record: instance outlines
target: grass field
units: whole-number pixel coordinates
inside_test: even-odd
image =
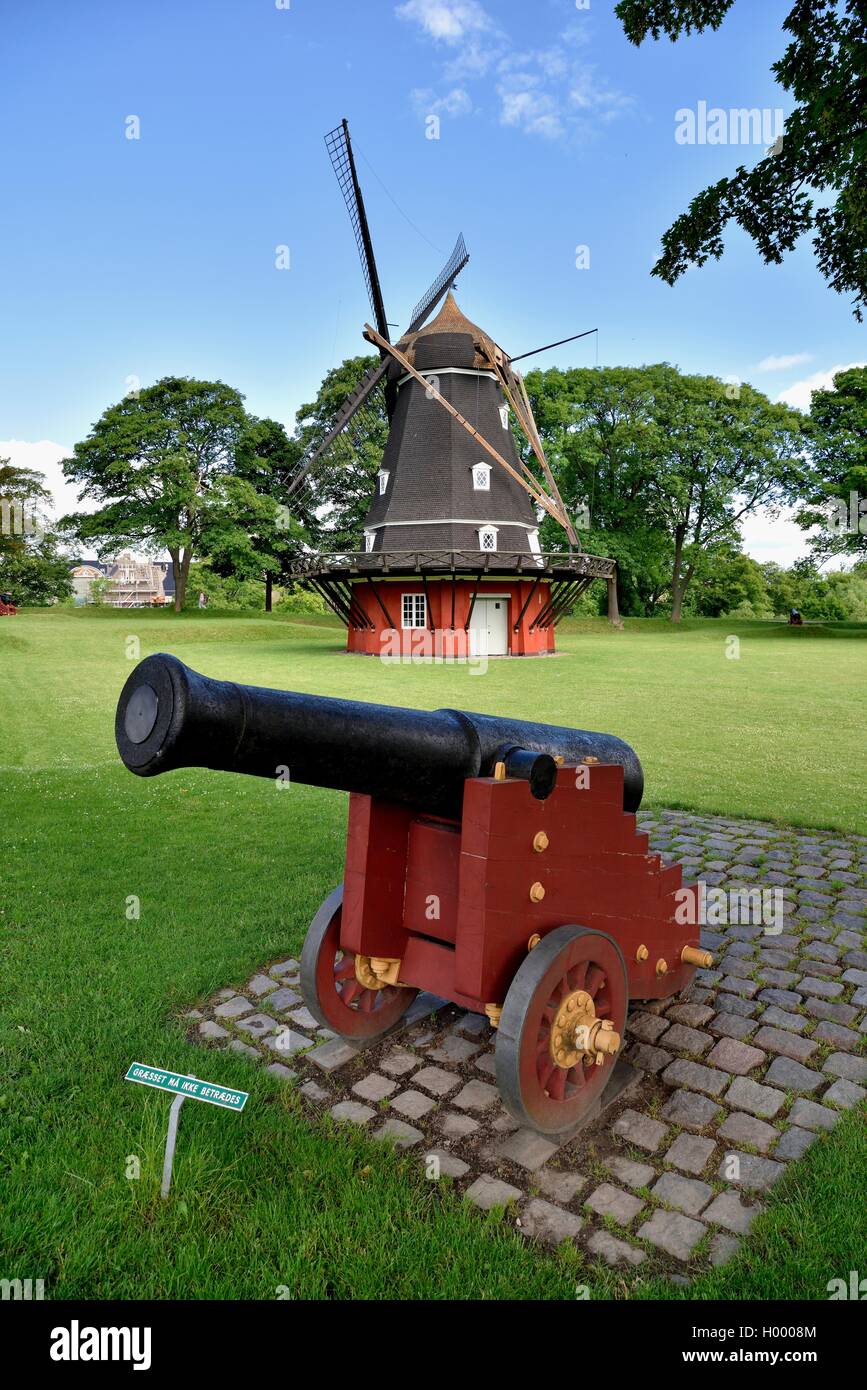
[[[0,1277],[45,1279],[48,1297],[273,1298],[281,1285],[296,1297],[569,1298],[583,1281],[595,1297],[823,1298],[831,1251],[835,1273],[859,1267],[851,1199],[862,1191],[867,1149],[862,1119],[851,1114],[787,1174],[735,1262],[685,1289],[590,1268],[574,1250],[552,1258],[525,1247],[503,1219],[485,1219],[362,1138],[307,1120],[290,1092],[237,1056],[221,1054],[218,1079],[253,1092],[243,1117],[185,1106],[172,1202],[158,1198],[167,1101],[121,1081],[133,1059],[194,1072],[203,1056],[170,1015],[223,985],[243,982],[264,960],[299,951],[312,912],[341,876],[346,800],[341,794],[203,772],[139,781],[121,767],[113,743],[113,707],[136,656],[167,649],[206,674],[262,684],[433,708],[448,705],[608,730],[636,745],[646,769],[646,803],[867,832],[863,754],[867,626],[804,629],[748,623],[629,623],[622,634],[594,622],[560,630],[561,655],[551,661],[493,662],[484,676],[459,666],[395,667],[341,654],[342,630],[323,620],[47,609],[0,621],[0,727],[2,1011],[0,1046]],[[125,1177],[131,1154],[142,1160],[140,1181]],[[141,899],[140,920],[126,920],[127,898]],[[730,637],[740,639],[739,660],[726,657]]]

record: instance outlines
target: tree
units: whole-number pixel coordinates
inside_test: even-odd
[[[388,420],[383,393],[376,389],[356,415],[338,445],[327,452],[308,476],[306,485],[298,500],[306,506],[311,536],[320,547],[337,550],[358,548],[363,521],[369,507],[388,434]],[[358,387],[366,373],[379,363],[379,356],[363,356],[345,360],[340,366],[328,372],[313,402],[302,405],[297,412],[297,439],[303,449],[321,437],[330,429],[349,395]]]
[[[741,551],[730,540],[706,551],[699,562],[693,582],[689,611],[699,616],[717,618],[747,605],[754,615],[773,615],[762,565]]]
[[[176,611],[182,610],[191,561],[220,535],[229,548],[237,539],[238,524],[247,507],[252,522],[259,518],[260,508],[254,501],[255,490],[234,487],[242,441],[249,422],[240,393],[223,383],[168,376],[109,407],[63,465],[64,476],[81,485],[79,500],[90,498],[100,504],[96,512],[72,514],[61,522],[76,539],[101,541],[104,548],[138,544],[149,550],[168,550],[172,560]],[[226,525],[232,530],[232,543],[225,536]],[[235,509],[227,516],[229,503]]]
[[[794,563],[790,572],[797,597],[795,605],[805,618],[815,621],[843,621],[850,615],[845,595],[834,585],[829,582],[830,577],[821,574],[813,558],[806,557]]]
[[[867,102],[864,55],[867,34],[864,0],[797,0],[783,24],[791,39],[781,59],[771,67],[776,79],[797,103],[771,153],[750,170],[743,166],[698,194],[662,237],[662,254],[651,272],[671,285],[690,267],[722,256],[724,231],[731,221],[750,234],[766,263],[780,263],[805,232],[814,231],[813,243],[819,268],[833,290],[854,294],[853,313],[860,322],[867,297]],[[650,34],[655,41],[664,32],[672,41],[685,34],[719,28],[734,0],[621,0],[615,7],[628,39],[638,47]]]
[[[625,615],[641,615],[654,610],[670,583],[671,547],[667,536],[647,513],[648,489],[655,468],[659,443],[654,422],[654,397],[665,368],[618,368],[532,371],[525,380],[543,443],[568,512],[576,520],[583,549],[613,557],[617,562],[618,606]],[[562,549],[564,536],[559,524],[546,516],[540,529],[543,548]]]
[[[43,605],[68,596],[72,588],[66,561],[57,554],[58,538],[49,525],[47,511],[51,500],[42,473],[13,465],[8,459],[0,459],[0,591],[9,592],[17,604]]]
[[[112,588],[112,580],[107,577],[93,579],[90,583],[88,596],[90,603],[96,606],[102,607],[106,605],[109,594]]]
[[[669,367],[664,390],[654,401],[654,418],[661,442],[658,466],[649,486],[652,514],[660,518],[673,542],[671,621],[680,621],[684,599],[703,552],[723,541],[739,541],[738,524],[760,509],[773,513],[796,494],[803,477],[804,420],[800,413],[782,404],[772,404],[763,394],[744,384],[734,392],[714,377],[682,376]]]
[[[275,507],[270,517],[260,517],[253,547],[260,552],[261,568],[265,576],[265,609],[271,611],[273,581],[287,578],[291,562],[301,551],[308,536],[315,532],[318,524],[310,489],[305,486],[290,492],[303,451],[299,440],[288,436],[282,424],[271,419],[251,419],[244,436],[238,465],[241,476],[251,484],[257,493],[268,496]],[[216,555],[211,555],[212,567],[223,573]]]
[[[800,599],[797,583],[792,571],[786,570],[774,562],[766,562],[762,568],[770,608],[777,617],[787,616],[793,608],[798,608]]]
[[[536,371],[526,378],[542,437],[567,510],[589,509],[591,528],[581,533],[586,547],[617,558],[624,612],[652,612],[666,599],[670,599],[672,621],[679,621],[689,586],[705,553],[725,543],[740,547],[738,523],[758,509],[778,507],[798,489],[802,476],[803,416],[744,385],[734,391],[715,378],[682,375],[667,363],[647,367]]]
[[[813,392],[811,405],[812,465],[809,501],[797,512],[795,520],[805,529],[818,525],[820,533],[810,538],[810,545],[817,559],[826,560],[835,555],[867,558],[867,368],[858,367],[836,374],[832,389]]]

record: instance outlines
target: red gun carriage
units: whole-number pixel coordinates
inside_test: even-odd
[[[503,1101],[518,1120],[546,1134],[564,1134],[584,1119],[605,1086],[622,1045],[629,1001],[663,998],[682,990],[712,956],[700,948],[698,886],[682,886],[680,866],[664,867],[635,823],[643,782],[640,764],[630,747],[612,736],[448,710],[433,713],[238,686],[204,678],[169,656],[155,656],[137,666],[120,697],[115,735],[125,764],[141,776],[193,765],[274,777],[283,765],[297,781],[351,791],[344,883],[324,901],[309,928],[300,963],[306,1005],[323,1025],[358,1043],[384,1036],[397,1024],[421,989],[488,1017],[496,1030],[496,1074]]]

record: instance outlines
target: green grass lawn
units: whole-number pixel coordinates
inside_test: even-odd
[[[752,623],[629,623],[622,634],[592,621],[560,629],[561,656],[551,661],[492,661],[484,676],[461,666],[390,666],[341,654],[342,630],[323,620],[48,609],[0,620],[0,725],[2,1016],[0,1030],[0,1277],[43,1278],[48,1297],[273,1297],[281,1285],[298,1297],[571,1298],[581,1282],[597,1297],[685,1297],[676,1286],[587,1267],[575,1250],[553,1258],[525,1247],[504,1219],[482,1217],[416,1173],[418,1163],[306,1118],[291,1092],[235,1055],[220,1054],[215,1079],[253,1092],[243,1117],[187,1105],[182,1121],[173,1200],[158,1198],[167,1100],[121,1080],[133,1059],[196,1073],[205,1054],[187,1042],[172,1014],[225,984],[242,982],[267,959],[298,952],[315,907],[341,877],[346,798],[337,793],[197,771],[150,780],[134,779],[119,763],[113,740],[113,708],[132,665],[130,638],[138,638],[141,656],[167,649],[210,676],[428,708],[448,705],[611,731],[634,744],[645,766],[648,805],[665,805],[867,832],[863,777],[863,695],[867,662],[867,626],[791,629]],[[859,1266],[852,1198],[862,1190],[867,1151],[863,1123],[851,1114],[786,1175],[735,1262],[691,1286],[688,1297],[824,1297],[827,1279]],[[142,902],[140,920],[126,920],[126,903],[133,894]],[[130,1154],[142,1160],[140,1181],[125,1177]],[[740,659],[725,656],[730,636],[740,639]]]

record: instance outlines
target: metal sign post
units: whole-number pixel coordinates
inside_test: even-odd
[[[173,1093],[174,1097],[169,1114],[161,1190],[161,1197],[166,1200],[170,1189],[180,1113],[184,1101],[189,1099],[198,1100],[225,1109],[241,1112],[249,1097],[249,1093],[215,1085],[191,1076],[133,1063],[125,1076],[125,1080]]]

